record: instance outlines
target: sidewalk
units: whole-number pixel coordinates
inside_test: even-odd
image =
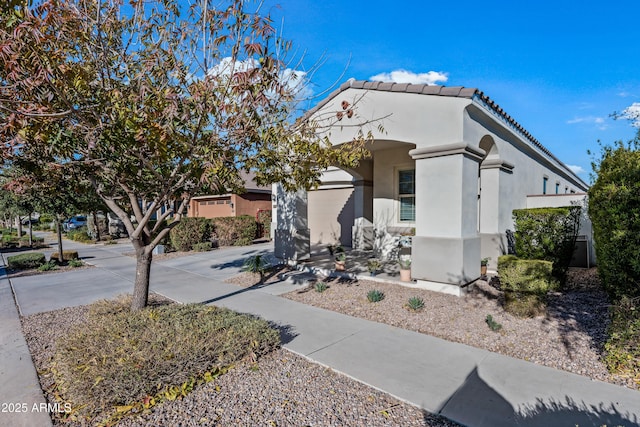
[[[151,275],[151,290],[181,302],[202,302],[225,306],[238,311],[256,314],[281,326],[285,348],[420,407],[468,426],[592,426],[640,426],[640,392],[597,381],[437,338],[308,306],[276,296],[289,288],[293,290],[297,285],[282,283],[257,289],[244,289],[227,283],[223,280],[237,273],[244,259],[257,253],[270,253],[271,245],[263,244],[250,247],[223,249],[154,263]],[[136,260],[121,254],[127,251],[126,245],[92,246],[68,242],[67,247],[77,247],[82,258],[99,268],[49,275],[27,277],[12,279],[22,313],[26,314],[79,304],[131,291]],[[0,386],[0,399],[8,398],[6,387]]]

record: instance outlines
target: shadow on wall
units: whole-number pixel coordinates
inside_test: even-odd
[[[340,232],[339,241],[343,246],[352,247],[353,244],[352,239],[352,228],[354,224],[355,216],[355,205],[354,192],[352,191],[349,197],[338,214],[337,221],[340,226]]]
[[[611,404],[588,405],[583,402],[578,403],[566,395],[564,401],[537,399],[535,404],[523,405],[516,409],[481,378],[476,367],[466,379],[464,384],[451,397],[440,412],[444,416],[464,425],[485,426],[529,426],[533,427],[546,426],[610,426],[639,427],[637,414],[621,413]]]

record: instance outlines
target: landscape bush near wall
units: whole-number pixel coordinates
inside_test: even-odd
[[[597,178],[589,190],[589,213],[593,226],[596,255],[598,260],[598,273],[606,290],[613,299],[618,299],[625,295],[631,297],[640,296],[640,152],[637,148],[640,144],[640,136],[626,146],[620,143],[614,147],[604,147],[601,160],[593,165]]]
[[[563,283],[566,277],[566,273],[573,254],[579,229],[582,210],[581,206],[569,206],[567,207],[525,209],[513,210],[515,229],[515,247],[517,256],[522,259],[545,260],[553,263],[553,275]]]
[[[532,317],[543,313],[544,311],[547,292],[558,289],[558,281],[553,275],[553,265],[551,261],[542,260],[520,259],[512,255],[506,255],[498,258],[498,272],[500,279],[500,287],[505,293],[505,310],[520,317]]]
[[[262,210],[258,212],[257,219],[258,225],[261,232],[258,237],[265,238],[270,238],[271,234],[271,230],[272,212],[271,210]]]
[[[248,245],[256,238],[257,228],[256,220],[252,216],[246,215],[242,215],[237,217],[221,217],[210,219],[213,226],[213,238],[218,241],[218,246],[229,246],[233,245],[237,246]]]
[[[182,218],[179,223],[171,230],[170,235],[171,244],[174,249],[180,251],[188,251],[193,249],[194,245],[209,241],[211,236],[212,226],[210,219],[195,217]]]

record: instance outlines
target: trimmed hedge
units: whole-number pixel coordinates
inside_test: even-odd
[[[258,228],[260,233],[259,238],[271,238],[271,234],[272,210],[260,210],[257,216]]]
[[[63,261],[67,261],[79,258],[78,253],[77,251],[71,250],[63,250]],[[50,260],[53,261],[57,261],[59,257],[59,252],[55,252],[51,254]]]
[[[8,267],[12,269],[27,269],[36,268],[46,263],[46,256],[42,253],[26,253],[8,257],[7,260]]]
[[[506,311],[520,317],[532,317],[544,313],[546,296],[547,292],[557,289],[558,281],[553,275],[553,263],[549,261],[520,259],[512,255],[506,255],[498,258],[498,272],[500,279],[500,285],[505,294],[505,302],[504,307]]]
[[[602,147],[602,158],[593,164],[594,173],[598,175],[595,183],[589,188],[589,215],[593,225],[595,248],[598,264],[598,273],[607,292],[612,299],[617,300],[624,296],[633,297],[640,297],[640,133],[627,146],[621,142],[614,146]]]
[[[242,215],[237,217],[223,217],[213,218],[211,221],[213,225],[213,237],[218,240],[218,246],[237,246],[250,245],[256,237],[257,229],[256,219],[248,215]]]
[[[516,253],[519,258],[524,259],[552,261],[553,265],[553,274],[563,284],[565,280],[567,272],[574,250],[582,212],[582,206],[565,206],[567,207],[549,208],[519,209],[513,211],[513,215],[515,227]]]
[[[170,231],[170,236],[171,246],[178,251],[188,251],[193,249],[194,245],[209,241],[211,236],[212,226],[209,219],[197,217],[182,218],[179,223]]]

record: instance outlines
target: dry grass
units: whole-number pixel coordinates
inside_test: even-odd
[[[189,393],[194,386],[211,379],[236,363],[247,358],[254,360],[259,356],[268,353],[279,345],[279,334],[264,321],[226,309],[196,304],[183,305],[173,304],[161,304],[133,313],[129,310],[130,301],[126,297],[113,301],[103,301],[90,305],[85,323],[75,327],[57,340],[51,368],[54,374],[57,392],[74,407],[73,416],[95,422],[97,418],[142,409],[164,399],[170,400]]]

